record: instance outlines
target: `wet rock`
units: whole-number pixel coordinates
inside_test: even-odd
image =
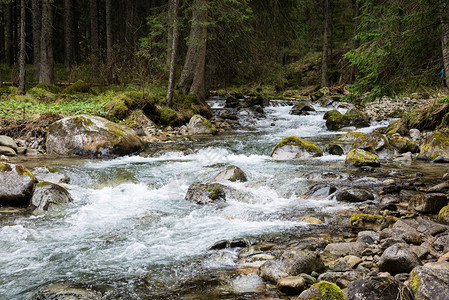
[[[328,150],[329,154],[333,155],[337,155],[340,156],[344,154],[344,151],[342,147],[338,145],[332,144],[328,146]]]
[[[439,237],[433,242],[432,246],[438,251],[449,252],[449,235],[444,235]]]
[[[17,154],[15,150],[9,147],[1,146],[0,147],[0,155],[11,156],[16,156]]]
[[[279,280],[276,285],[278,290],[283,293],[289,295],[297,295],[301,293],[304,289],[306,285],[305,279],[300,276],[288,276]]]
[[[36,212],[40,212],[47,211],[51,206],[55,205],[68,203],[73,201],[73,200],[68,191],[59,185],[48,182],[39,182],[36,187],[30,202],[30,208]]]
[[[362,231],[358,233],[357,237],[357,241],[359,242],[363,242],[367,244],[375,244],[379,243],[380,239],[380,237],[379,233],[372,231]]]
[[[428,213],[437,214],[442,208],[448,204],[448,199],[446,194],[440,193],[430,193],[428,194],[421,194],[417,195],[410,200],[409,207],[421,213]]]
[[[13,149],[16,153],[18,149],[18,147],[15,141],[10,137],[4,135],[0,135],[0,146],[2,146]]]
[[[409,135],[413,141],[420,141],[421,139],[421,134],[420,130],[413,128],[409,130]]]
[[[345,242],[341,243],[332,243],[327,245],[323,252],[323,255],[327,257],[335,259],[337,258],[346,256],[351,255],[361,257],[363,252],[368,246],[366,243],[362,242],[351,242],[343,243]]]
[[[187,126],[187,129],[189,133],[194,134],[215,134],[217,133],[216,129],[212,124],[212,123],[205,118],[199,115],[194,115],[190,120]]]
[[[409,139],[405,137],[403,137],[398,134],[395,134],[389,137],[389,143],[396,149],[401,153],[405,153],[409,152],[413,153],[417,153],[420,151],[419,147],[416,143]]]
[[[283,139],[277,144],[272,153],[271,156],[273,160],[298,160],[309,159],[307,158],[322,156],[324,151],[314,143],[294,136],[290,136]]]
[[[335,140],[339,142],[343,142],[352,143],[360,137],[365,135],[368,133],[356,132],[350,131],[348,132],[335,138]]]
[[[353,148],[355,148],[365,150],[374,153],[378,152],[382,150],[386,147],[391,147],[388,142],[388,140],[385,135],[382,134],[378,132],[374,132],[358,137],[353,144]]]
[[[407,152],[397,156],[392,160],[395,162],[405,164],[411,164],[413,160],[413,157],[411,152]]]
[[[423,233],[429,235],[435,236],[440,233],[442,233],[449,230],[449,226],[445,225],[432,221],[428,219],[420,218],[420,217],[415,220],[417,224],[413,225],[416,229],[418,232]]]
[[[60,120],[52,124],[48,127],[48,134],[46,144],[48,154],[68,155],[72,154],[84,156],[93,156],[106,157],[132,154],[140,150],[143,145],[140,139],[137,135],[134,130],[109,121],[101,117],[84,115],[77,115],[79,116],[68,117]]]
[[[309,112],[314,111],[316,111],[315,110],[312,105],[302,102],[295,104],[292,108],[290,112],[291,115],[309,115]]]
[[[278,282],[282,278],[289,276],[296,276],[302,273],[306,273],[309,274],[314,271],[320,272],[324,269],[324,265],[319,255],[315,252],[307,251],[291,250],[283,253],[279,259],[265,262],[259,269],[259,276],[267,280],[274,282]]]
[[[228,248],[241,248],[248,247],[249,245],[248,241],[247,241],[243,239],[236,239],[234,240],[223,240],[219,241],[210,247],[209,250],[220,250]]]
[[[438,216],[438,220],[445,224],[449,224],[449,205],[447,205],[440,209]]]
[[[441,183],[440,183],[429,188],[427,190],[428,193],[445,193],[449,191],[449,181],[445,181]]]
[[[335,196],[337,201],[354,202],[363,202],[369,200],[374,200],[374,195],[371,193],[365,190],[359,189],[347,189],[349,190],[338,191]]]
[[[395,300],[399,299],[406,300],[410,300],[415,299],[411,293],[404,284],[399,281],[394,280],[393,278],[375,276],[377,277],[370,277],[359,279],[355,281],[350,283],[348,287],[348,291],[346,300],[372,300],[376,299],[389,300]]]
[[[187,200],[199,204],[209,204],[219,202],[224,202],[226,199],[225,186],[216,183],[212,184],[205,184],[195,183],[190,185],[185,198]]]
[[[326,300],[330,299],[335,300],[345,300],[345,295],[343,292],[336,284],[325,281],[320,282],[313,285],[307,290],[300,294],[300,296],[295,299],[300,300],[321,299]]]
[[[355,166],[356,167],[361,167],[365,166],[372,167],[376,167],[380,166],[379,157],[376,155],[370,152],[360,149],[352,149],[347,155],[345,161],[345,165],[349,167]]]
[[[407,273],[411,271],[415,267],[421,265],[420,261],[416,254],[404,245],[393,245],[385,250],[380,258],[378,265],[381,272],[388,272],[393,275],[400,273]]]
[[[418,159],[427,160],[434,160],[441,156],[445,157],[449,157],[449,137],[447,132],[443,131],[435,131],[428,135],[421,145],[419,154]]]
[[[237,181],[246,182],[247,180],[246,174],[239,167],[233,166],[228,166],[225,171],[220,172],[214,179],[214,181],[220,182],[221,181],[231,181],[233,182]]]
[[[429,265],[415,267],[410,274],[409,285],[415,296],[415,299],[432,300],[440,300],[447,299],[449,292],[449,269],[446,267],[441,267]]]
[[[380,231],[385,228],[388,227],[388,222],[386,218],[380,215],[360,214],[353,214],[350,219],[350,223],[352,228],[357,229],[375,231]]]
[[[28,205],[33,193],[37,180],[33,174],[27,169],[21,165],[17,165],[2,163],[0,166],[0,205],[6,204],[16,206],[21,206]]]
[[[328,184],[319,184],[310,188],[303,196],[306,199],[320,200],[324,200],[326,199],[337,191],[337,189],[334,185]]]
[[[332,110],[327,112],[325,116],[326,120],[326,127],[330,130],[337,130],[341,129],[345,127],[354,126],[358,128],[361,127],[367,127],[370,123],[368,117],[363,114],[359,113],[355,114],[342,114],[336,110]]]
[[[408,243],[419,245],[422,241],[422,237],[420,234],[413,231],[410,231],[393,228],[384,228],[380,233],[380,238],[382,242],[386,239],[390,238],[401,239]]]
[[[70,284],[66,283],[55,283],[47,286],[43,288],[38,292],[30,299],[35,300],[94,300],[98,300],[102,299],[101,294],[98,292],[93,290]]]

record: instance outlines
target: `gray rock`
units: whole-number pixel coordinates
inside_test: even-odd
[[[295,104],[292,108],[290,112],[291,115],[309,115],[310,110],[311,111],[315,111],[315,110],[312,105],[302,102]]]
[[[374,200],[374,195],[371,193],[365,190],[359,189],[347,189],[349,190],[345,190],[337,192],[335,196],[337,201],[356,202],[363,202],[369,200]]]
[[[415,267],[421,265],[420,261],[416,254],[404,245],[393,245],[385,250],[380,258],[378,265],[381,272],[388,272],[393,275],[400,273],[406,273],[411,271]]]
[[[84,115],[77,115],[79,116],[68,117],[60,120],[52,124],[48,127],[48,132],[46,144],[47,152],[50,154],[67,155],[74,154],[76,155],[106,157],[132,154],[140,150],[143,145],[140,139],[134,130],[109,121],[101,117]]]
[[[310,188],[303,196],[304,198],[309,199],[318,200],[322,200],[326,199],[337,191],[337,189],[334,185],[330,184],[319,184]]]
[[[291,250],[283,253],[279,259],[265,262],[259,269],[259,276],[267,280],[274,282],[278,282],[282,278],[289,276],[296,276],[302,273],[310,274],[312,271],[321,272],[325,267],[319,255],[315,252],[307,251]]]
[[[409,284],[414,294],[416,299],[429,300],[447,300],[449,293],[449,271],[446,267],[438,268],[438,265],[434,266],[425,265],[427,266],[419,266],[413,269],[410,275]]]
[[[225,171],[220,172],[213,180],[217,182],[224,181],[228,180],[233,182],[237,181],[246,182],[247,180],[246,174],[239,167],[233,166],[228,166]]]
[[[10,137],[4,135],[0,135],[0,146],[2,146],[6,147],[11,148],[15,151],[17,152],[18,148],[18,147],[15,141]]]
[[[420,194],[414,197],[410,200],[409,207],[421,213],[428,213],[437,214],[442,208],[448,204],[448,199],[446,194],[440,193],[431,193],[429,194]]]
[[[359,279],[355,281],[350,283],[348,287],[348,291],[346,300],[375,300],[379,299],[386,300],[395,300],[399,299],[406,300],[410,300],[415,299],[411,293],[404,284],[391,278],[385,277],[379,277],[370,277]]]
[[[62,187],[58,185],[48,182],[41,182],[36,185],[35,190],[30,202],[30,206],[34,211],[38,212],[42,212],[48,210],[51,206],[55,205],[68,203],[73,201],[73,200],[68,191]]]
[[[329,154],[333,155],[337,155],[340,156],[344,154],[344,151],[342,147],[338,145],[334,144],[332,144],[328,146],[328,150]]]
[[[359,242],[363,242],[369,244],[375,244],[379,243],[380,239],[380,237],[379,233],[372,231],[362,231],[358,233],[357,240]]]
[[[343,257],[348,255],[352,255],[360,257],[362,256],[362,252],[369,246],[366,243],[362,242],[350,242],[346,243],[342,242],[344,243],[334,243],[328,244],[324,250],[323,255],[330,258],[337,259],[335,258]]]
[[[433,242],[432,246],[438,251],[449,252],[449,235],[444,235],[439,237]]]
[[[305,279],[300,276],[289,276],[281,279],[277,282],[277,288],[279,291],[288,295],[297,295],[301,293],[304,289],[306,285]]]
[[[297,300],[309,300],[314,299],[331,300],[329,299],[336,300],[345,300],[345,295],[343,292],[336,284],[325,281],[320,282],[313,285],[307,290],[300,294]]]
[[[193,183],[189,188],[185,197],[186,200],[199,204],[209,204],[219,202],[224,202],[226,199],[225,186],[216,183],[212,184],[207,184]]]
[[[33,193],[37,180],[33,174],[27,169],[21,165],[17,165],[2,163],[0,166],[0,205],[7,204],[9,205],[20,206],[28,205]]]
[[[323,155],[323,150],[314,143],[294,136],[290,136],[283,139],[277,144],[273,151],[271,155],[272,159],[281,161],[286,160],[300,160],[309,159],[313,157],[318,157]]]
[[[187,129],[189,133],[194,134],[215,134],[216,132],[216,127],[212,125],[210,121],[209,121],[205,118],[199,115],[194,115],[190,120],[187,126]]]
[[[103,299],[100,293],[96,291],[79,286],[66,283],[58,283],[54,284],[51,284],[43,288],[30,298],[33,300],[71,300],[98,300]]]
[[[17,154],[15,150],[9,147],[4,146],[0,146],[0,155],[12,156],[16,156]]]
[[[380,238],[383,243],[385,239],[391,238],[396,239],[401,239],[408,243],[419,245],[422,241],[422,235],[418,233],[416,233],[412,231],[408,231],[399,229],[391,228],[384,228],[380,233]]]
[[[27,148],[25,147],[18,147],[17,154],[21,155],[25,155],[27,152]]]
[[[421,139],[421,132],[417,129],[410,129],[409,134],[412,140],[416,141],[420,141]]]

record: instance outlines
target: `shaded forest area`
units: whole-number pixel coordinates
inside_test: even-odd
[[[370,91],[372,95],[389,95],[424,88],[438,88],[442,81],[438,74],[444,66],[449,70],[448,22],[449,0],[381,0],[323,0],[319,1],[303,0],[171,0],[167,1],[123,0],[1,0],[0,5],[0,43],[1,81],[19,86],[23,94],[26,84],[67,84],[82,80],[92,85],[143,85],[156,82],[167,87],[168,106],[170,107],[174,89],[204,100],[209,90],[244,85],[258,86],[271,85],[278,91],[303,88],[346,84],[356,98]]]

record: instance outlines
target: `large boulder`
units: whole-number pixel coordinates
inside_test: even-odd
[[[325,281],[321,281],[321,282],[314,284],[307,290],[300,294],[300,296],[296,299],[301,300],[309,300],[313,299],[322,300],[345,300],[345,295],[343,292],[336,284]]]
[[[142,143],[135,131],[97,116],[79,115],[62,119],[52,124],[48,128],[48,132],[46,144],[48,154],[68,155],[72,154],[84,156],[93,156],[104,157],[126,155],[134,153],[138,151],[142,148]]]
[[[440,193],[431,193],[427,194],[419,194],[415,196],[411,199],[409,203],[409,207],[421,213],[426,213],[437,214],[442,208],[448,204],[448,199],[446,194]]]
[[[214,179],[214,181],[221,182],[219,181],[224,181],[228,180],[233,182],[237,181],[246,182],[247,180],[246,174],[239,167],[233,166],[229,166],[223,171],[218,174],[217,175]]]
[[[4,135],[0,135],[0,146],[2,146],[10,148],[17,152],[18,148],[18,147],[14,140],[10,137]]]
[[[445,157],[445,158],[449,157],[449,131],[435,131],[428,135],[423,142],[420,147],[420,152],[418,158],[425,160],[434,160],[440,157]]]
[[[324,200],[335,193],[337,189],[334,185],[330,184],[317,184],[309,189],[303,196],[303,197],[307,199],[318,200]]]
[[[0,155],[11,156],[16,156],[17,154],[17,152],[13,149],[9,147],[4,146],[0,146]]]
[[[371,152],[376,153],[386,148],[392,148],[389,144],[388,139],[382,134],[378,132],[374,132],[358,137],[353,144],[353,148],[362,149]]]
[[[345,161],[345,165],[349,167],[353,166],[357,167],[368,166],[372,167],[376,167],[380,166],[379,157],[376,155],[370,152],[360,149],[352,149],[347,155]]]
[[[403,137],[398,134],[395,134],[389,137],[389,143],[396,149],[401,153],[408,153],[406,152],[416,153],[420,151],[419,146],[413,141],[405,137]]]
[[[411,293],[404,284],[392,278],[388,277],[377,277],[369,277],[357,280],[350,283],[348,287],[347,297],[346,300],[373,300],[377,299],[388,300],[395,300],[399,299],[406,300],[410,300],[415,299]]]
[[[224,202],[226,199],[226,195],[225,191],[226,187],[220,184],[215,183],[211,184],[205,184],[195,183],[190,185],[186,194],[185,199],[192,202],[199,204],[209,204],[219,202]]]
[[[449,270],[447,265],[431,264],[425,264],[427,265],[417,267],[413,269],[410,275],[409,284],[415,296],[415,299],[422,300],[443,300],[448,299],[449,291]]]
[[[215,126],[209,121],[205,118],[200,115],[194,115],[190,120],[187,126],[188,132],[192,134],[216,134],[217,132]]]
[[[267,280],[277,283],[282,278],[290,276],[296,276],[302,273],[309,274],[314,271],[319,272],[323,271],[325,267],[321,258],[316,252],[295,250],[291,250],[283,253],[279,259],[266,261],[259,269],[259,276]]]
[[[335,138],[333,139],[339,142],[349,143],[353,143],[355,141],[360,137],[366,135],[367,133],[350,131],[346,133]]]
[[[30,202],[30,208],[37,212],[42,212],[48,210],[51,206],[55,205],[68,203],[73,201],[73,200],[68,191],[59,185],[44,181],[37,184],[34,192]]]
[[[438,218],[442,223],[449,224],[449,205],[446,205],[439,211]]]
[[[369,200],[374,200],[374,195],[371,193],[365,190],[361,189],[348,189],[337,192],[335,196],[337,201],[354,202],[363,202]]]
[[[325,116],[326,120],[326,127],[330,130],[337,130],[341,129],[345,127],[353,126],[358,128],[362,127],[366,127],[370,125],[370,121],[369,121],[368,117],[361,113],[357,113],[353,114],[352,113],[342,114],[336,110],[332,110],[327,112]]]
[[[315,111],[315,110],[312,105],[308,104],[304,102],[300,102],[293,106],[290,112],[291,115],[309,115],[310,110],[311,111]]]
[[[318,157],[323,155],[322,149],[314,143],[294,136],[290,136],[283,139],[277,144],[272,153],[271,156],[274,160],[300,160],[307,159],[313,157]]]
[[[381,272],[388,272],[393,275],[401,273],[407,273],[411,271],[415,267],[422,265],[417,255],[406,246],[398,244],[389,247],[385,250],[380,258],[378,265]]]
[[[21,165],[5,164],[0,164],[0,205],[6,204],[11,205],[23,206],[28,205],[33,193],[37,180],[35,177],[28,169]]]

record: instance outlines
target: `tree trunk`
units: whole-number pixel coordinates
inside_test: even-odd
[[[31,8],[32,16],[32,25],[33,47],[33,53],[34,71],[34,75],[35,79],[39,79],[40,53],[41,34],[42,16],[41,14],[42,10],[42,4],[40,0],[32,0],[32,10]]]
[[[5,61],[5,46],[4,48],[5,42],[5,32],[4,30],[0,30],[0,63],[4,63]],[[0,28],[5,28],[4,17],[3,19],[5,5],[0,0]],[[1,72],[0,74],[0,87],[1,85]]]
[[[353,15],[354,23],[353,40],[353,44],[352,48],[356,50],[359,46],[359,42],[356,38],[357,32],[357,28],[359,24],[358,19],[357,19],[359,15],[360,11],[359,6],[359,0],[353,0]],[[355,77],[358,71],[356,66],[354,64],[350,69],[350,77],[349,79],[351,83],[354,83],[355,79]]]
[[[325,87],[329,86],[328,70],[329,48],[329,0],[324,0],[323,13],[324,11],[323,32],[323,42],[322,57],[321,80],[321,87]]]
[[[73,7],[72,0],[64,0],[64,24],[65,46],[65,57],[64,62],[68,70],[72,70],[71,69],[73,62],[73,44],[74,46],[73,39]]]
[[[205,61],[207,37],[207,8],[208,0],[195,0],[194,8],[193,12],[191,29],[188,43],[189,43],[184,66],[181,76],[180,83],[180,87],[183,93],[193,94],[198,98],[204,100],[206,95],[204,78],[205,72]]]
[[[45,83],[52,84],[54,80],[53,75],[54,58],[53,55],[53,45],[52,41],[53,37],[53,10],[52,6],[54,0],[42,0],[42,17],[41,38],[41,42],[40,53],[41,57],[40,62],[39,83]]]
[[[13,1],[9,1],[7,4],[6,15],[6,62],[10,67],[13,63],[13,31],[14,33],[13,25],[14,27],[13,20],[13,5],[14,5]]]
[[[445,82],[447,87],[449,87],[449,22],[447,13],[449,12],[449,7],[445,4],[445,0],[441,2],[442,6],[441,10],[442,20],[442,49],[443,63],[445,72],[444,77],[445,75]]]
[[[25,88],[25,65],[26,47],[25,49],[26,37],[25,27],[26,25],[25,21],[26,17],[26,2],[25,0],[21,0],[20,13],[20,42],[19,65],[19,85],[20,93],[24,95],[26,93]]]
[[[91,35],[91,47],[92,69],[92,74],[93,78],[98,78],[99,74],[99,42],[98,19],[98,7],[97,0],[90,0],[90,13]]]
[[[108,79],[109,83],[112,83],[114,79],[113,68],[113,42],[112,21],[112,0],[106,0],[106,12],[105,10],[106,18],[106,47],[107,61],[108,75]]]
[[[175,72],[177,52],[179,35],[178,26],[178,4],[179,6],[178,0],[171,0],[171,8],[168,13],[171,15],[172,23],[172,29],[171,31],[172,41],[170,57],[169,72],[169,82],[167,94],[167,106],[172,108],[173,102],[173,98],[175,83]]]

